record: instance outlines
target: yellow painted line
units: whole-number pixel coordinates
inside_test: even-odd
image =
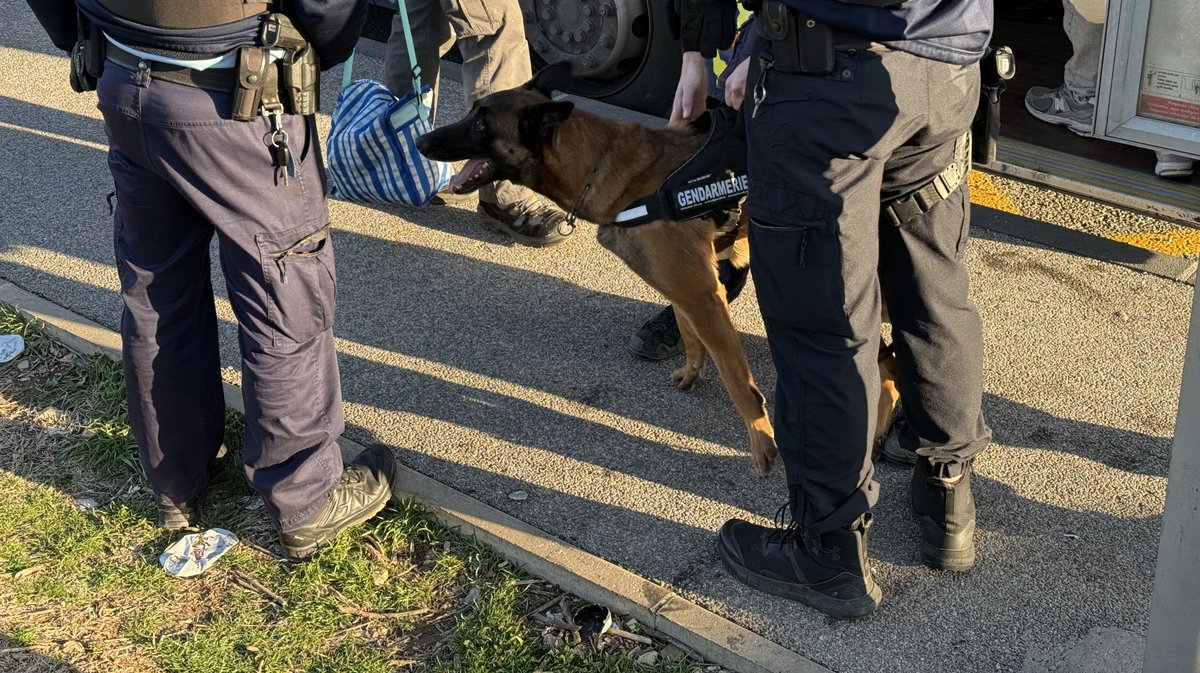
[[[1193,257],[1200,256],[1200,230],[1187,229],[1183,228],[1164,232],[1150,232],[1113,235],[1111,239],[1164,254],[1176,256]]]
[[[998,187],[989,175],[973,169],[968,174],[968,181],[972,203],[1002,211],[1010,214],[1021,215],[1019,207]]]

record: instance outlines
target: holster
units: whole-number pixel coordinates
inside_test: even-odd
[[[1005,82],[1014,76],[1016,67],[1014,54],[1009,47],[1000,47],[987,53],[980,63],[980,73],[981,81],[980,100],[972,123],[971,132],[973,137],[972,160],[978,164],[988,164],[995,161],[1001,120],[1000,98],[1006,87]]]
[[[763,0],[759,14],[761,20],[759,24],[763,37],[771,41],[774,58],[774,68],[780,72],[814,75],[824,75],[830,73],[834,66],[835,37],[832,27],[809,16],[777,0]]]
[[[77,40],[71,51],[70,66],[70,84],[73,90],[80,93],[96,90],[98,81],[103,71],[107,41],[100,30],[81,12],[77,12]]]
[[[280,96],[288,113],[303,115],[315,114],[319,107],[319,64],[315,51],[309,42],[288,17],[281,13],[273,13],[264,20],[259,40],[266,49],[283,49],[287,56],[278,62]]]
[[[264,20],[259,35],[260,46],[247,46],[239,48],[237,61],[238,77],[234,93],[233,120],[249,121],[258,115],[279,110],[290,114],[307,115],[315,114],[319,107],[319,63],[314,49],[286,15],[274,12]],[[275,62],[271,61],[271,50],[283,50],[284,56]]]
[[[276,68],[270,62],[268,49],[259,47],[245,46],[238,49],[237,64],[238,76],[233,95],[232,119],[240,121],[250,121],[259,115],[263,99],[264,91],[267,91],[269,77],[277,84],[277,77],[273,77]]]

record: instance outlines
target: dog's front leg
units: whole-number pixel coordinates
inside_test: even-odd
[[[675,306],[675,313],[684,347],[685,364],[672,374],[672,380],[677,382],[679,390],[689,391],[694,387],[695,383],[703,378],[707,353],[703,343],[690,320],[680,307]]]

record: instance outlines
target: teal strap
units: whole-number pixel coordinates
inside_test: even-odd
[[[342,88],[343,90],[348,87],[351,82],[354,57],[353,50],[351,54],[345,62],[343,67]]]
[[[418,108],[422,120],[429,120],[429,110],[421,97],[421,69],[417,62],[412,34],[405,0],[397,0],[397,12],[401,18],[413,81],[413,90],[418,102]],[[342,88],[343,90],[351,84],[354,56],[353,51],[343,66]]]
[[[419,113],[422,120],[428,121],[430,112],[421,99],[421,70],[416,58],[415,49],[405,0],[397,0],[397,10],[401,18],[413,81],[413,90],[417,100]]]

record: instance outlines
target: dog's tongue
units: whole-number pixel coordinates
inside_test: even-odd
[[[486,165],[488,159],[470,159],[458,173],[453,176],[447,187],[454,193],[459,193],[464,185],[471,179],[474,174]]]

